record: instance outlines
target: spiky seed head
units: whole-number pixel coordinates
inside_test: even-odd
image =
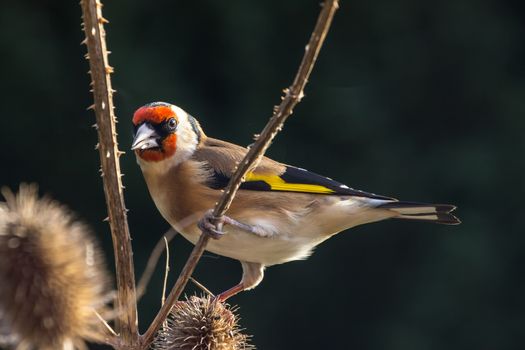
[[[91,234],[85,225],[75,220],[69,210],[48,198],[38,199],[36,186],[21,184],[19,193],[15,195],[8,189],[1,190],[7,202],[0,202],[0,324],[7,329],[20,348],[48,350],[66,349],[83,346],[83,339],[93,341],[103,341],[103,326],[95,311],[102,315],[107,314],[108,310],[105,304],[108,298],[108,279],[101,253]]]
[[[254,346],[249,344],[250,336],[243,334],[238,322],[239,318],[236,314],[237,308],[230,308],[227,304],[220,302],[209,296],[200,297],[192,296],[183,301],[179,301],[174,307],[171,312],[166,325],[158,334],[153,346],[154,350],[255,350]]]

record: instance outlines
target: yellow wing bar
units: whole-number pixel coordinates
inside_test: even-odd
[[[250,172],[246,177],[246,181],[261,181],[265,183],[270,186],[271,190],[280,191],[302,192],[309,193],[327,194],[331,194],[335,193],[335,191],[324,186],[320,185],[311,184],[293,183],[288,183],[279,176],[271,174],[258,174]]]

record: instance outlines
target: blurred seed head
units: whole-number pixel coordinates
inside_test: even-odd
[[[255,350],[254,346],[248,343],[251,337],[242,333],[242,330],[238,324],[239,318],[235,313],[237,308],[230,309],[227,304],[219,302],[208,296],[202,297],[192,296],[183,301],[179,301],[174,307],[171,312],[166,325],[158,334],[154,344],[153,349],[158,350]]]
[[[102,341],[104,333],[103,325],[96,315],[95,310],[102,315],[107,314],[108,278],[105,269],[102,255],[90,232],[84,224],[75,221],[69,210],[48,198],[38,199],[36,186],[21,184],[19,193],[15,195],[8,189],[1,189],[6,201],[0,203],[0,329],[8,330],[11,340],[17,342],[17,349],[33,349],[52,350],[84,348],[83,340]]]

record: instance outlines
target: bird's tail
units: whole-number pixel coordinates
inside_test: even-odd
[[[430,222],[452,225],[460,224],[461,222],[457,217],[450,213],[456,209],[455,205],[443,204],[431,204],[414,202],[400,201],[390,201],[380,205],[376,208],[387,209],[399,214],[393,218],[399,219]]]

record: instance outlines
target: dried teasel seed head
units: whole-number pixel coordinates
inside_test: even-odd
[[[180,301],[173,307],[165,327],[159,331],[153,346],[154,350],[255,350],[254,346],[249,344],[250,336],[243,334],[238,322],[240,318],[234,313],[238,310],[220,302],[209,296],[202,297],[192,296],[184,301]]]
[[[18,349],[28,349],[55,350],[79,348],[85,348],[83,340],[100,341],[104,339],[104,326],[96,314],[105,315],[109,311],[106,304],[108,297],[108,276],[105,271],[102,255],[86,226],[74,220],[72,215],[66,208],[48,198],[38,199],[36,186],[21,184],[19,193],[15,195],[8,189],[1,189],[6,202],[0,202],[0,327],[7,331]]]

